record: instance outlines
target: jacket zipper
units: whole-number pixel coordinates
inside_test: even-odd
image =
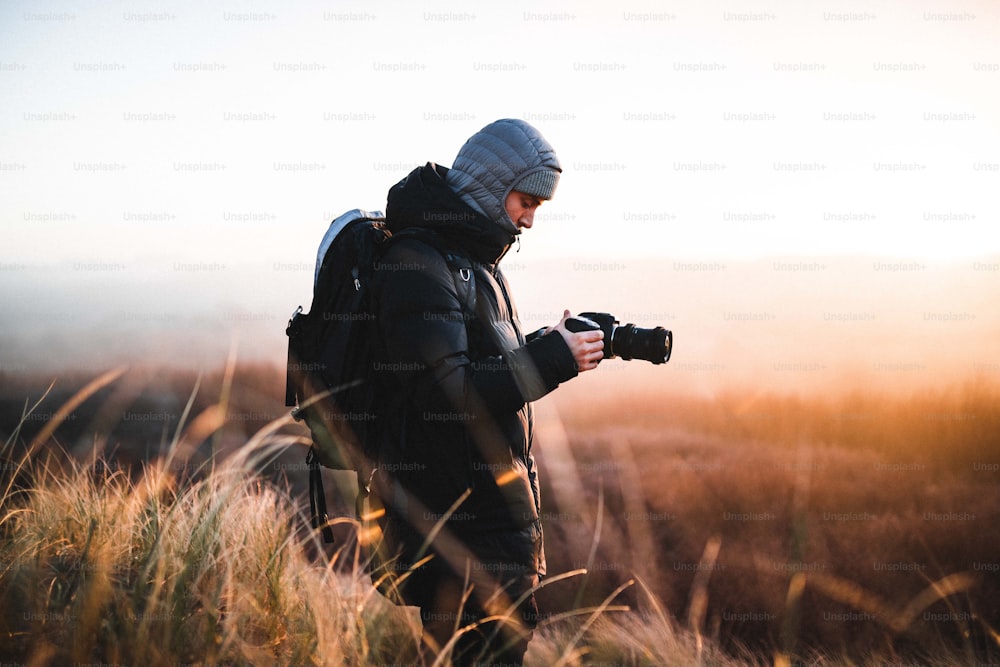
[[[505,281],[501,279],[497,274],[499,270],[499,265],[497,262],[492,268],[492,273],[495,281],[499,286],[519,343],[524,345],[524,338],[515,319],[514,309],[505,285]],[[520,457],[523,462],[527,466],[533,439],[533,422],[530,403],[525,403],[525,416],[527,427],[527,435],[524,449]]]

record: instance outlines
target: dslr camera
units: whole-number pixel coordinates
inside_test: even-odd
[[[590,330],[602,330],[604,334],[604,359],[618,357],[625,360],[638,359],[646,360],[654,364],[661,364],[669,361],[672,345],[672,332],[660,326],[650,329],[638,327],[630,322],[621,326],[614,315],[608,313],[584,312],[567,319],[566,327],[569,331],[576,332]]]

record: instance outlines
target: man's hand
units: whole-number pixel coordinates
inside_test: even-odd
[[[603,357],[604,345],[603,341],[604,335],[602,330],[593,330],[574,332],[569,331],[566,327],[566,319],[572,316],[570,310],[564,310],[563,318],[556,326],[548,328],[544,334],[548,334],[557,331],[562,335],[573,355],[579,372],[595,369]]]

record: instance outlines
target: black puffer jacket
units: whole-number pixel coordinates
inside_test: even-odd
[[[515,237],[462,202],[443,181],[448,169],[430,163],[415,170],[388,192],[387,224],[394,234],[413,227],[432,231],[436,240],[430,244],[416,236],[394,240],[378,265],[375,279],[376,311],[385,352],[381,368],[392,371],[387,379],[405,400],[401,409],[392,409],[382,431],[387,453],[380,492],[391,520],[412,524],[439,519],[468,488],[470,495],[456,508],[446,527],[466,544],[486,543],[500,534],[537,530],[540,506],[537,473],[532,455],[532,415],[530,403],[577,374],[574,358],[563,338],[556,333],[525,340],[505,278],[498,265]],[[463,279],[442,255],[442,249],[470,260],[476,294],[474,308],[461,292]],[[405,531],[421,542],[424,530]],[[523,563],[542,573],[545,563]]]

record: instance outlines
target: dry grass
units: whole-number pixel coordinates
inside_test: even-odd
[[[997,461],[988,427],[998,418],[995,391],[968,388],[891,403],[856,394],[826,401],[770,397],[668,402],[675,411],[664,415],[661,401],[562,407],[562,420],[539,420],[550,576],[586,567],[586,576],[553,577],[538,594],[548,612],[529,648],[528,665],[794,665],[974,664],[996,662],[999,589],[996,574],[973,565],[996,563],[1000,537],[987,527],[997,515],[996,472],[971,469],[971,462]],[[71,442],[75,457],[57,444],[64,427],[57,409],[33,431],[14,430],[4,445],[0,492],[0,658],[34,666],[100,662],[130,665],[233,664],[304,665],[389,665],[415,662],[420,622],[412,609],[394,607],[373,591],[352,550],[326,551],[307,528],[298,495],[274,480],[273,463],[294,440],[281,420],[241,438],[231,421],[235,403],[254,404],[254,414],[281,408],[260,398],[265,382],[249,393],[234,385],[231,368],[211,383],[222,401],[191,397],[154,449],[165,455],[128,470]],[[936,431],[913,441],[930,403],[941,414],[975,413],[976,419],[936,419]],[[976,520],[926,520],[926,512],[976,514]],[[110,378],[91,390],[90,402],[111,400]],[[917,569],[877,569],[876,563],[912,565]],[[94,442],[115,444],[111,434],[101,433]]]
[[[682,392],[651,391],[645,386],[583,394],[570,386],[554,395],[567,430],[579,433],[607,431],[610,424],[629,429],[677,430],[687,434],[711,435],[738,446],[754,444],[797,446],[803,443],[877,454],[887,462],[922,462],[942,471],[968,471],[975,463],[996,462],[1000,453],[1000,386],[978,377],[956,386],[889,393],[850,388],[821,395],[794,395],[763,393],[750,388],[735,389],[710,397],[690,397]]]
[[[6,470],[0,527],[5,539],[0,554],[0,597],[5,611],[0,629],[1,655],[35,665],[104,662],[134,665],[223,664],[382,664],[389,658],[414,658],[418,619],[381,599],[358,575],[342,575],[336,566],[343,553],[318,562],[309,556],[311,539],[292,499],[278,487],[260,481],[260,473],[288,439],[269,430],[261,433],[238,453],[186,479],[177,479],[175,460],[186,440],[203,438],[221,426],[217,410],[208,407],[174,438],[169,457],[144,466],[137,480],[99,459],[82,462],[67,457],[47,443]]]
[[[282,419],[257,434],[236,453],[214,459],[196,471],[178,463],[187,443],[209,439],[224,426],[225,405],[210,405],[193,417],[191,400],[165,457],[144,465],[136,476],[102,459],[76,460],[48,439],[59,425],[60,412],[28,445],[21,457],[11,456],[18,432],[7,440],[0,510],[0,603],[5,611],[0,622],[0,657],[32,665],[107,663],[126,665],[236,664],[243,665],[409,665],[418,659],[419,620],[413,610],[393,606],[374,591],[351,549],[324,553],[287,489],[260,480],[278,451],[295,439],[281,433]],[[593,665],[592,656],[615,656],[610,664],[662,664],[658,656],[669,655],[672,663],[686,664],[698,658],[691,644],[677,639],[674,624],[664,615],[657,626],[642,625],[657,636],[655,650],[637,642],[629,620],[613,620],[624,610],[611,595],[602,605],[547,619],[532,649],[531,664]],[[91,385],[76,404],[100,388]],[[705,664],[735,664],[722,658]]]
[[[794,656],[841,655],[844,660],[893,660],[906,655],[928,665],[935,655],[960,649],[954,664],[987,663],[998,655],[1000,537],[993,528],[1000,509],[997,438],[1000,433],[1000,394],[990,386],[971,384],[959,388],[898,398],[857,393],[825,399],[737,394],[700,400],[661,396],[621,396],[604,404],[572,395],[558,404],[560,419],[551,419],[543,453],[549,504],[560,503],[549,528],[550,557],[557,569],[575,564],[561,555],[586,553],[595,518],[563,510],[563,500],[573,498],[572,506],[604,504],[603,537],[590,559],[598,564],[590,582],[598,596],[631,572],[644,572],[669,609],[705,619],[706,630],[725,647],[748,645]],[[705,567],[705,545],[717,539],[720,547],[710,567]]]

